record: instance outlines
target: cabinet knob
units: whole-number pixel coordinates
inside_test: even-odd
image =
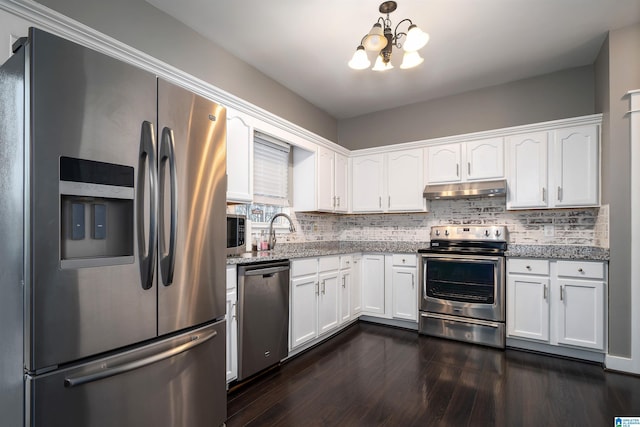
[[[531,270],[531,266],[527,265],[525,268],[528,270]]]
[[[584,271],[582,268],[578,268],[578,272],[581,273],[585,272]]]
[[[402,262],[403,264],[407,262],[406,261],[403,257]]]

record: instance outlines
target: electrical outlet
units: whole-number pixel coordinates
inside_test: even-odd
[[[544,225],[544,236],[547,237],[553,237],[554,235],[554,226],[552,225]]]

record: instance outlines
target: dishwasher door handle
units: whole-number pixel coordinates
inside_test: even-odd
[[[246,276],[257,276],[272,275],[276,273],[288,271],[290,267],[286,266],[282,266],[278,267],[258,268],[250,270],[246,270],[243,274]]]

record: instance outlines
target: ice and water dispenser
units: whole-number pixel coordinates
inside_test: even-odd
[[[61,215],[60,232],[61,268],[91,267],[134,263],[134,167],[61,156],[60,161],[60,180],[59,184]]]

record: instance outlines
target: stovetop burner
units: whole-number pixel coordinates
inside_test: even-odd
[[[507,248],[507,230],[505,226],[433,226],[430,233],[431,239],[429,248],[420,249],[418,252],[422,253],[433,252],[471,254],[503,254]]]

